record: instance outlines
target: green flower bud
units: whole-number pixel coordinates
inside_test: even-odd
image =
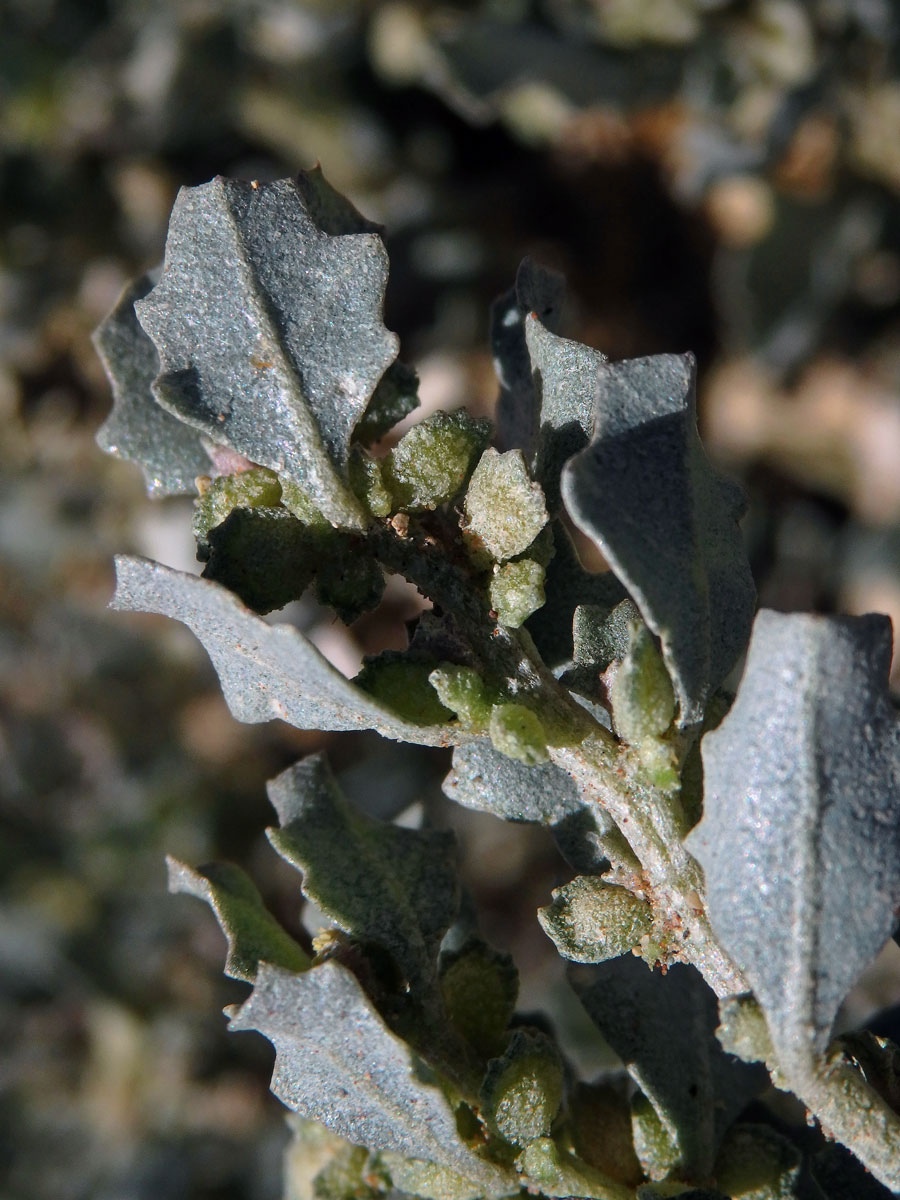
[[[505,563],[497,570],[490,583],[490,601],[500,623],[509,628],[519,628],[529,616],[542,607],[545,601],[544,585],[545,573],[543,566],[527,558]]]
[[[219,476],[211,480],[196,502],[196,509],[193,520],[193,532],[199,542],[206,543],[209,531],[223,522],[232,510],[238,508],[275,507],[281,502],[282,492],[280,481],[275,472],[263,467],[254,467],[249,470],[230,475]]]
[[[412,428],[382,462],[382,474],[395,508],[413,512],[431,510],[451,500],[461,491],[490,436],[491,428],[489,420],[472,418],[460,410],[452,413],[438,412]]]
[[[429,678],[443,705],[454,712],[463,725],[477,729],[485,729],[489,723],[493,701],[483,680],[474,669],[450,664],[443,664],[432,672]]]
[[[380,701],[399,716],[411,723],[423,726],[446,723],[454,715],[440,701],[429,679],[435,663],[412,660],[400,652],[387,651],[376,657],[368,659],[354,681],[360,688]]]
[[[473,474],[465,497],[466,532],[476,546],[482,546],[494,561],[504,561],[526,550],[546,525],[548,518],[543,492],[539,484],[530,479],[521,450],[514,450],[501,454],[489,447],[482,456]]]
[[[535,765],[548,760],[546,733],[540,718],[525,706],[514,703],[495,704],[492,709],[489,727],[490,738],[495,748],[508,757],[519,760],[527,765]]]
[[[563,1067],[555,1045],[544,1034],[518,1029],[513,1034],[504,1054],[490,1061],[481,1090],[482,1109],[489,1126],[507,1141],[516,1146],[525,1146],[535,1139],[548,1135],[561,1105],[563,1089]]]

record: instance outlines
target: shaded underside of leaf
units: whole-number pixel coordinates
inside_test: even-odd
[[[535,445],[534,462],[535,474],[544,489],[551,514],[560,508],[560,479],[563,465],[588,444],[593,426],[600,369],[608,361],[604,354],[581,343],[557,336],[540,321],[529,315],[526,321],[526,337],[539,409],[539,429]]]
[[[326,228],[340,227],[340,214],[317,186],[309,197],[294,179],[259,184],[218,178],[207,184],[179,191],[170,222],[163,274],[153,291],[136,305],[139,320],[157,348],[162,366],[153,391],[160,403],[187,424],[299,484],[334,525],[361,525],[361,509],[343,478],[353,428],[363,414],[382,375],[397,355],[397,339],[383,325],[382,308],[388,261],[379,235],[359,229],[361,218],[350,223],[353,231],[336,235],[320,228],[313,216],[322,208],[327,211]]]
[[[448,745],[457,738],[447,726],[419,726],[400,720],[345,678],[298,629],[286,624],[270,625],[243,606],[230,592],[216,584],[142,558],[122,556],[116,558],[118,584],[110,607],[120,610],[158,613],[182,621],[200,640],[216,668],[227,704],[237,720],[253,723],[279,718],[301,729],[333,730],[374,729],[386,737],[428,745]]]
[[[718,938],[746,976],[764,1010],[780,1058],[823,1053],[837,1009],[864,968],[874,959],[895,928],[900,894],[900,736],[886,686],[891,658],[891,622],[880,616],[829,618],[761,611],[756,621],[743,679],[729,715],[702,743],[706,785],[705,815],[687,843],[705,869],[710,917]]]
[[[159,357],[153,344],[137,320],[133,304],[148,294],[154,284],[149,276],[145,275],[126,286],[111,312],[95,331],[94,342],[112,386],[114,408],[96,435],[98,444],[106,452],[140,465],[149,494],[160,496],[193,493],[195,477],[209,471],[210,461],[202,446],[200,434],[156,403],[151,388],[159,372]]]
[[[502,451],[520,448],[530,457],[533,452],[540,422],[539,414],[540,400],[535,388],[525,333],[526,318],[533,311],[549,329],[556,330],[561,321],[566,285],[562,275],[541,265],[526,257],[520,264],[514,286],[495,300],[491,308],[490,335],[494,364],[500,383],[496,412],[497,443]]]
[[[505,820],[522,821],[551,825],[578,811],[583,805],[577,785],[564,770],[550,763],[536,766],[528,766],[495,750],[489,741],[482,739],[454,749],[453,769],[444,782],[443,790],[449,798],[466,807],[488,812]]]
[[[292,1110],[322,1123],[352,1143],[442,1165],[491,1192],[501,1191],[507,1173],[474,1155],[458,1136],[454,1115],[441,1090],[420,1081],[412,1070],[408,1046],[387,1028],[354,976],[334,961],[297,975],[263,963],[252,994],[231,1019],[232,1030],[254,1029],[264,1034],[277,1049],[272,1091]]]
[[[768,1078],[764,1068],[743,1063],[723,1051],[714,1034],[718,1019],[716,997],[693,967],[677,963],[664,976],[630,954],[599,964],[588,987],[577,987],[582,1004],[651,1104],[678,1149],[682,1166],[703,1175],[709,1173],[724,1131]]]
[[[279,924],[264,906],[260,893],[248,875],[235,865],[227,863],[211,863],[193,869],[172,858],[167,859],[170,891],[192,895],[207,902],[213,910],[228,942],[228,952],[225,970],[230,977],[251,982],[255,980],[260,962],[267,962],[293,972],[305,970],[310,964],[309,956]]]
[[[303,872],[303,891],[338,927],[360,941],[377,943],[390,953],[414,990],[421,990],[434,977],[440,940],[455,918],[459,903],[454,836],[449,832],[410,829],[379,822],[352,808],[340,791],[324,757],[315,754],[290,768],[268,784],[269,797],[278,814],[281,828],[268,830],[269,838],[279,854]]]
[[[573,521],[598,546],[636,603],[648,626],[660,639],[679,702],[681,725],[699,722],[709,691],[722,681],[747,643],[755,602],[755,592],[738,525],[745,504],[738,488],[715,473],[706,459],[696,429],[693,356],[661,355],[600,366],[593,441],[565,465],[562,480],[563,500]]]

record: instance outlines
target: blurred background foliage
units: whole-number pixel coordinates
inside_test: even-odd
[[[386,815],[424,804],[430,817],[459,830],[467,879],[485,915],[485,932],[514,952],[525,977],[524,1005],[555,1002],[560,969],[533,916],[567,870],[538,832],[455,811],[438,794],[445,761],[350,734],[326,739],[280,726],[242,727],[229,718],[207,660],[181,626],[105,613],[114,550],[135,550],[183,567],[191,564],[190,501],[147,502],[136,468],[102,457],[92,441],[110,398],[88,336],[130,276],[159,262],[176,188],[222,174],[270,180],[320,160],[329,179],[385,227],[392,263],[386,318],[420,372],[425,409],[466,404],[488,413],[496,391],[486,336],[487,309],[528,252],[569,277],[568,332],[616,357],[694,349],[700,364],[700,419],[710,450],[751,492],[746,533],[763,604],[788,609],[900,612],[900,16],[891,0],[478,0],[458,4],[320,0],[3,0],[0,44],[0,542],[0,1155],[11,1167],[4,1197],[133,1200],[280,1196],[285,1121],[267,1086],[271,1052],[257,1037],[228,1037],[217,1009],[242,993],[221,979],[222,939],[201,906],[165,896],[163,857],[228,857],[249,867],[285,924],[299,926],[297,879],[266,847],[264,781],[306,751],[327,742],[353,798]],[[417,603],[403,587],[390,587],[383,612],[346,630],[306,603],[290,613],[351,673],[362,654],[395,643]],[[900,977],[888,955],[846,1016],[850,1022],[900,997]],[[295,1163],[291,1186],[303,1195],[303,1166]]]

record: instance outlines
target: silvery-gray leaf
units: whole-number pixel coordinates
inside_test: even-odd
[[[311,959],[266,909],[256,886],[241,868],[229,863],[211,863],[193,869],[173,858],[167,858],[169,892],[190,894],[207,902],[213,910],[228,943],[225,971],[230,977],[250,982],[255,980],[261,962],[268,962],[295,972],[306,970]]]
[[[474,1155],[458,1136],[454,1114],[440,1088],[422,1082],[413,1071],[408,1046],[387,1028],[353,974],[335,962],[326,962],[300,975],[262,963],[252,994],[231,1019],[231,1030],[259,1030],[277,1049],[271,1090],[292,1110],[320,1122],[354,1144],[443,1165],[495,1193],[507,1173]]]
[[[573,621],[573,640],[574,664],[560,676],[560,681],[572,691],[602,702],[606,700],[606,692],[599,675],[615,660],[621,661],[627,652],[629,644],[629,624],[640,619],[640,613],[631,600],[625,599],[611,610],[595,605],[579,605],[575,611]]]
[[[678,1151],[681,1166],[700,1175],[709,1175],[721,1139],[733,1120],[769,1078],[762,1066],[743,1063],[724,1052],[714,1035],[718,1020],[716,997],[693,967],[676,963],[664,976],[630,954],[604,962],[593,969],[590,987],[575,986],[583,1006],[651,1104]]]
[[[107,452],[140,465],[149,494],[161,496],[194,493],[194,478],[209,471],[209,459],[203,448],[199,433],[156,403],[150,388],[159,373],[159,357],[153,344],[138,322],[134,308],[135,301],[144,298],[154,285],[149,276],[145,275],[126,286],[113,309],[96,330],[93,339],[110,381],[113,394],[113,410],[97,433],[98,445]]]
[[[485,738],[454,748],[453,768],[443,785],[444,792],[452,800],[466,807],[493,814],[505,820],[531,822],[550,825],[580,810],[583,804],[577,785],[562,769],[550,763],[536,766],[529,766],[500,753]]]
[[[538,264],[526,256],[519,265],[514,286],[493,302],[490,317],[490,337],[495,369],[501,384],[496,410],[496,441],[502,451],[518,448],[531,456],[539,426],[540,397],[535,390],[530,357],[525,338],[525,324],[529,314],[536,313],[540,321],[554,331],[560,325],[566,284],[562,275]]]
[[[137,316],[159,352],[162,367],[153,389],[159,403],[188,424],[297,483],[334,524],[354,527],[363,524],[362,509],[342,477],[351,436],[386,368],[397,355],[397,338],[383,326],[382,308],[388,261],[380,236],[372,232],[328,233],[316,224],[302,180],[255,184],[219,178],[203,186],[181,189],[171,216],[163,273],[154,290],[136,305]]]
[[[747,644],[755,603],[755,592],[738,525],[745,504],[740,489],[711,469],[696,430],[694,360],[692,355],[661,355],[601,366],[593,441],[564,466],[561,489],[567,510],[577,526],[595,542],[636,603],[648,626],[659,638],[679,702],[679,721],[684,726],[700,721],[707,696],[723,679]]]
[[[226,701],[237,720],[252,723],[279,718],[301,729],[333,730],[374,729],[386,737],[429,745],[449,745],[457,735],[446,726],[417,726],[400,719],[345,678],[298,629],[286,624],[270,625],[242,605],[229,591],[211,582],[138,557],[118,556],[116,560],[118,584],[111,606],[118,610],[160,613],[183,622],[201,640],[217,671]]]
[[[609,868],[611,858],[618,862],[627,849],[611,821],[597,805],[585,806],[576,784],[564,770],[550,763],[528,766],[499,752],[485,738],[454,748],[452,771],[443,782],[443,792],[452,800],[466,807],[489,813],[505,820],[535,823],[550,826],[561,852],[572,867],[583,874],[600,874]]]
[[[587,445],[591,436],[598,393],[598,381],[601,369],[608,362],[605,355],[581,343],[557,336],[542,323],[529,316],[524,324],[539,413],[539,429],[534,458],[535,476],[545,491],[549,510],[555,514],[560,508],[560,477],[564,464]]]
[[[704,818],[688,838],[688,847],[705,869],[709,915],[718,938],[745,975],[765,1013],[782,1066],[810,1060],[825,1050],[836,1011],[861,972],[869,965],[894,931],[900,894],[900,732],[886,686],[891,659],[891,625],[886,616],[832,618],[761,611],[756,620],[743,679],[729,715],[702,742],[706,793]]]
[[[336,926],[361,941],[378,944],[392,956],[413,990],[421,990],[434,976],[439,946],[459,907],[459,890],[455,864],[455,840],[452,833],[434,830],[414,830],[377,821],[352,808],[342,794],[323,756],[313,755],[288,769],[268,784],[268,795],[279,816],[280,828],[268,830],[268,837],[279,854],[303,872],[303,892]]]
[[[595,609],[609,612],[627,596],[623,586],[611,571],[594,574],[586,570],[579,559],[571,538],[559,520],[551,522],[555,551],[545,572],[545,603],[525,624],[546,664],[552,668],[571,662],[573,655],[573,622],[576,609],[581,605],[592,605]]]

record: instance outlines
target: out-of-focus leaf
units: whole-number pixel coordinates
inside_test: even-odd
[[[113,410],[96,435],[99,446],[107,452],[140,465],[149,494],[162,495],[194,493],[194,479],[209,470],[210,461],[202,446],[200,434],[156,403],[150,389],[159,372],[159,357],[153,344],[137,320],[133,304],[147,295],[154,283],[145,274],[126,287],[112,310],[94,333],[94,342],[111,383],[113,394]]]
[[[290,602],[300,598],[313,577],[317,564],[319,544],[304,525],[284,508],[234,508],[222,523],[208,532],[209,557],[202,577],[220,584],[238,596],[244,604],[258,613],[265,613],[282,608]]]
[[[217,671],[226,701],[236,719],[252,724],[277,717],[302,729],[334,730],[375,729],[384,736],[427,745],[448,745],[461,735],[447,726],[418,726],[398,718],[338,672],[299,630],[286,624],[270,625],[248,610],[227,590],[206,580],[136,557],[120,556],[116,558],[118,585],[110,606],[118,610],[154,612],[182,621],[201,640]]]
[[[517,1189],[506,1171],[477,1157],[460,1139],[452,1109],[439,1088],[425,1083],[415,1075],[407,1045],[387,1028],[355,977],[337,962],[329,961],[299,975],[262,963],[251,996],[230,1019],[232,1030],[258,1030],[272,1042],[277,1053],[271,1089],[290,1109],[322,1123],[354,1144],[439,1164],[480,1185],[486,1194],[506,1194]]]
[[[505,1033],[513,1015],[518,994],[519,980],[518,973],[510,956],[493,948],[473,933],[456,949],[443,949],[440,959],[440,989],[446,1013],[452,1025],[487,1059],[502,1052]]]
[[[346,233],[340,214],[351,207],[328,200],[317,185],[309,198],[307,185],[290,179],[262,185],[219,178],[199,187],[182,189],[172,211],[163,274],[153,291],[136,305],[137,316],[159,351],[161,370],[153,389],[160,403],[184,422],[299,484],[334,525],[362,526],[362,510],[343,478],[351,436],[384,372],[397,355],[397,338],[385,329],[381,316],[388,261],[379,235],[361,231],[358,213]],[[329,232],[315,223],[317,213]]]
[[[561,489],[567,510],[578,527],[594,541],[636,603],[649,628],[661,639],[664,656],[678,696],[680,724],[689,725],[701,720],[708,693],[724,678],[747,643],[754,610],[755,592],[738,525],[745,504],[741,491],[711,468],[697,435],[695,409],[695,373],[693,356],[661,355],[600,366],[593,441],[564,466]]]
[[[303,872],[303,891],[338,927],[362,942],[378,944],[392,956],[412,988],[419,992],[435,975],[439,945],[459,907],[459,891],[455,866],[455,839],[451,833],[434,830],[414,830],[379,822],[353,809],[343,796],[323,756],[314,755],[290,768],[268,784],[268,795],[279,816],[280,828],[268,830],[269,839],[281,856]]]
[[[676,963],[664,976],[634,956],[626,955],[598,965],[589,988],[577,988],[584,1007],[650,1103],[673,1147],[675,1160],[671,1165],[708,1176],[725,1130],[767,1079],[765,1069],[746,1064],[726,1054],[716,1039],[717,1011],[716,997],[693,967]]]
[[[560,326],[566,286],[563,276],[538,264],[526,256],[519,265],[514,286],[494,301],[490,316],[490,336],[494,365],[501,386],[496,409],[497,441],[501,450],[520,449],[531,456],[539,428],[540,398],[535,389],[526,337],[526,320],[532,312],[552,331]]]
[[[560,508],[560,479],[564,464],[588,444],[593,427],[600,370],[608,360],[602,353],[578,342],[557,336],[530,315],[526,321],[526,337],[539,407],[539,429],[534,458],[535,475],[544,489],[551,514]]]
[[[253,982],[256,978],[260,963],[266,962],[293,972],[304,971],[310,964],[309,956],[278,923],[265,907],[256,885],[238,866],[226,863],[211,863],[193,869],[173,858],[168,858],[169,890],[174,893],[182,892],[206,901],[212,908],[228,942],[225,972],[233,978]]]
[[[857,978],[891,936],[900,899],[900,728],[886,689],[891,659],[891,626],[886,617],[833,618],[763,611],[757,616],[742,684],[730,713],[702,742],[706,784],[705,815],[687,842],[705,869],[710,917],[715,932],[746,977],[762,1006],[781,1064],[812,1062],[825,1050],[836,1011]]]
[[[751,1124],[737,1124],[726,1134],[716,1162],[715,1177],[718,1185],[737,1200],[795,1200],[801,1171],[801,1155],[795,1145],[771,1127]]]

